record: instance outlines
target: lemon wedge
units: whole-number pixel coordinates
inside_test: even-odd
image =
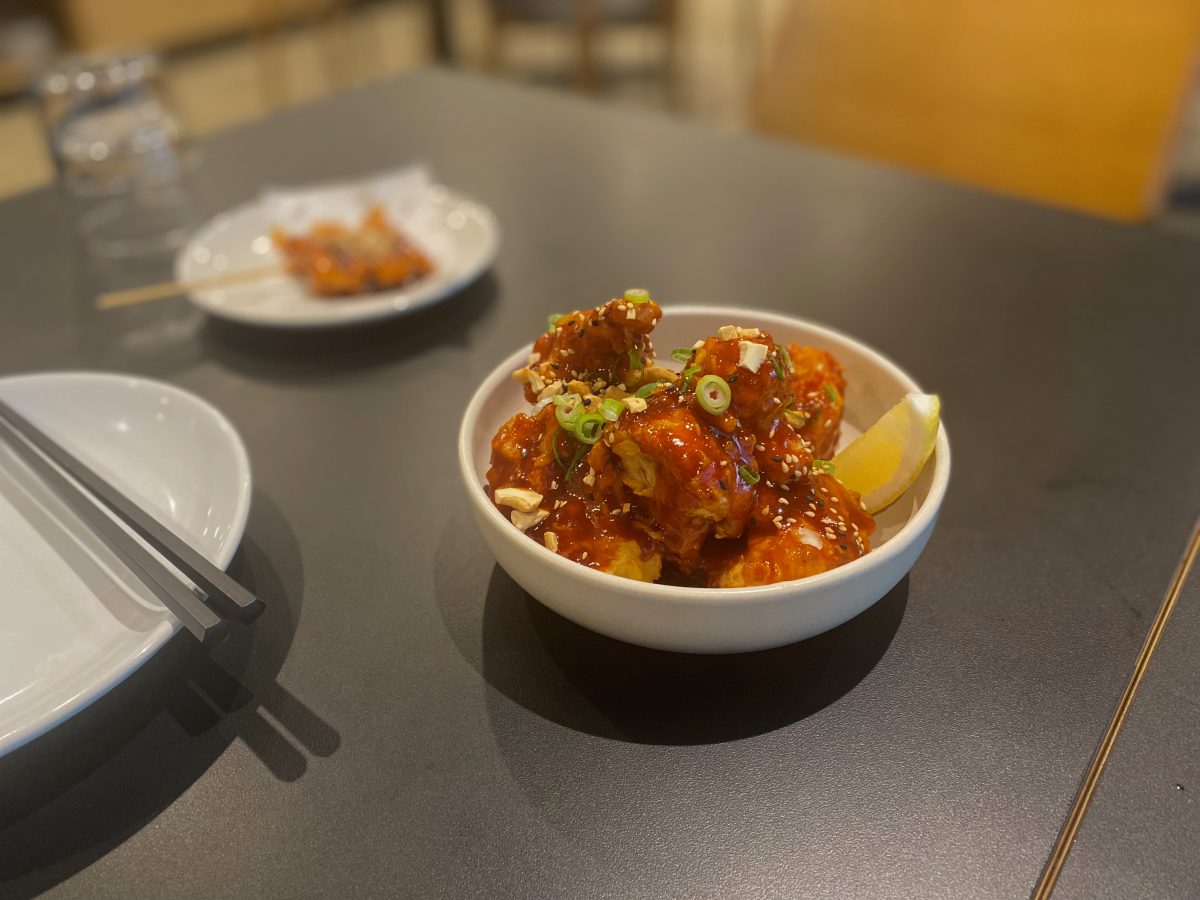
[[[836,477],[847,487],[860,494],[865,508],[873,514],[887,507],[901,496],[917,478],[934,449],[940,418],[940,400],[937,395],[909,393],[864,433],[833,457]]]

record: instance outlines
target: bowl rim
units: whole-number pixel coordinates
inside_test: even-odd
[[[494,368],[475,391],[464,412],[459,432],[458,451],[460,470],[472,505],[493,523],[509,543],[533,553],[533,558],[567,576],[594,580],[595,587],[637,591],[667,601],[702,602],[706,604],[745,603],[747,598],[767,600],[801,591],[807,594],[838,586],[888,566],[934,523],[948,488],[951,465],[949,441],[944,422],[940,422],[934,450],[928,463],[934,465],[932,482],[924,502],[887,543],[842,566],[815,575],[763,585],[727,588],[679,586],[637,581],[590,568],[561,556],[513,527],[488,498],[475,472],[470,447],[471,435],[488,399],[500,384],[511,380],[511,373],[522,365],[533,348],[532,341],[506,358]],[[731,314],[731,322],[751,320],[757,328],[773,323],[787,327],[798,325],[815,333],[848,344],[915,392],[923,392],[914,378],[880,352],[844,332],[806,319],[765,310],[719,305],[687,304],[662,306],[663,320],[669,315]]]

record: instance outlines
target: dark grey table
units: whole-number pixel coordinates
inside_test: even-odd
[[[179,640],[101,704],[4,762],[0,872],[6,894],[92,897],[154,896],[1023,897],[1034,885],[1176,563],[1200,497],[1198,366],[1200,247],[1185,240],[1007,201],[856,161],[446,74],[426,73],[371,87],[217,136],[206,143],[205,202],[213,211],[248,199],[264,184],[351,176],[418,158],[496,211],[505,234],[495,271],[445,305],[386,325],[321,335],[290,335],[220,325],[178,300],[99,315],[53,193],[37,192],[0,205],[0,364],[5,372],[61,368],[116,369],[170,380],[214,402],[241,430],[255,467],[254,508],[234,570],[271,603],[266,617],[207,659]],[[937,532],[913,573],[874,608],[832,633],[781,650],[728,658],[675,657],[594,636],[539,607],[498,570],[470,524],[451,451],[461,410],[478,380],[557,309],[592,304],[636,282],[668,302],[729,302],[811,316],[874,343],[942,395],[956,466]],[[1132,883],[1185,895],[1195,879],[1161,873],[1180,857],[1138,855],[1116,824],[1065,873],[1078,897],[1117,869]]]

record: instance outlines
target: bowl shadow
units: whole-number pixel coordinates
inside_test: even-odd
[[[490,269],[443,301],[395,317],[328,328],[302,329],[283,329],[206,317],[200,335],[206,357],[249,377],[284,383],[304,383],[389,364],[445,344],[467,344],[473,326],[477,326],[499,299],[500,285]]]
[[[903,618],[909,593],[907,576],[876,604],[849,621],[821,635],[783,647],[751,653],[698,655],[653,650],[612,639],[577,625],[536,602],[497,565],[486,576],[453,568],[453,561],[472,557],[464,542],[476,543],[460,526],[445,531],[438,550],[438,604],[448,632],[462,654],[496,691],[542,718],[582,733],[645,744],[692,745],[736,740],[775,730],[810,716],[843,697],[865,678],[885,653]]]
[[[268,603],[265,614],[252,628],[234,627],[228,640],[208,653],[185,632],[180,632],[133,674],[94,703],[45,734],[0,759],[0,895],[16,897],[33,896],[70,877],[147,825],[201,777],[239,737],[279,781],[293,781],[305,774],[306,760],[298,745],[314,755],[329,756],[341,742],[335,730],[276,681],[299,621],[303,599],[303,568],[295,538],[273,502],[256,491],[246,534],[229,571]],[[292,737],[294,744],[261,711],[265,709]]]

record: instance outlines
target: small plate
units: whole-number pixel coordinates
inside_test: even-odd
[[[182,626],[57,497],[4,444],[0,442],[0,570],[4,575],[0,596],[0,756],[16,749],[93,702],[137,669]],[[205,401],[170,385],[138,378],[98,373],[49,373],[0,378],[0,397],[215,562],[227,567],[242,537],[250,505],[251,477],[245,448],[231,424]]]
[[[350,297],[319,298],[309,293],[297,279],[285,273],[252,282],[193,292],[191,300],[211,315],[244,323],[285,328],[317,328],[352,324],[400,315],[446,299],[481,275],[494,261],[499,245],[499,230],[491,210],[439,185],[427,187],[426,208],[416,229],[403,222],[400,226],[433,258],[436,268],[432,274],[401,289]],[[229,272],[284,263],[268,235],[273,225],[261,200],[224,213],[202,226],[177,257],[175,266],[176,280],[186,282],[210,278]]]

